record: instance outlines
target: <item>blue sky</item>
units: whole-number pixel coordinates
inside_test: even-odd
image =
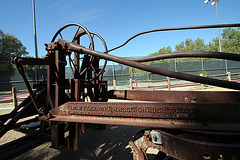
[[[80,23],[90,31],[96,32],[104,38],[107,44],[109,49],[113,48],[123,43],[132,36],[140,32],[152,29],[174,27],[205,25],[217,24],[216,11],[216,7],[209,3],[208,5],[203,2],[204,0],[130,0],[122,0],[120,1],[114,0],[47,0],[35,0],[37,29],[37,38],[39,57],[43,57],[46,53],[44,43],[49,43],[58,29],[69,23]],[[170,45],[174,49],[175,45],[188,38],[195,39],[199,37],[204,39],[206,44],[214,38],[218,36],[217,29],[207,29],[202,31],[198,30],[190,31],[161,32],[148,34],[140,36],[132,41],[124,47],[110,53],[117,56],[127,57],[144,56],[157,51],[162,47]],[[8,33],[17,37],[26,46],[30,56],[35,56],[34,43],[33,21],[32,10],[32,0],[1,0],[0,5],[0,28],[4,33]],[[218,3],[219,19],[220,24],[233,23],[240,23],[240,0],[222,0]],[[69,36],[74,36],[69,33]]]

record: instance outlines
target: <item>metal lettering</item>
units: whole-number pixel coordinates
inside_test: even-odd
[[[143,107],[143,105],[139,104],[109,104],[107,107],[106,104],[96,104],[92,105],[83,103],[81,104],[71,104],[71,103],[66,106],[65,105],[67,112],[68,110],[68,114],[76,115],[80,114],[85,115],[95,115],[112,116],[116,116],[137,117],[141,117],[162,118],[192,118],[196,116],[196,110],[194,107],[188,106],[189,107],[183,106],[184,107],[179,106],[173,107],[175,106],[158,106],[158,104],[148,104],[148,107]],[[178,116],[180,115],[186,115],[184,116]]]

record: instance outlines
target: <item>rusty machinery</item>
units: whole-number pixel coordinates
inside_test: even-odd
[[[240,61],[240,54],[209,52],[205,51],[193,52],[164,54],[156,56],[143,58],[132,59],[117,57],[107,53],[121,47],[137,36],[147,33],[162,31],[183,30],[211,28],[236,27],[240,27],[240,24],[231,24],[185,27],[156,29],[140,33],[130,38],[123,44],[115,48],[108,50],[104,39],[96,33],[88,31],[83,25],[73,23],[65,26],[58,30],[50,43],[46,44],[47,56],[43,59],[14,57],[12,60],[22,77],[30,95],[27,100],[23,101],[16,109],[9,114],[1,117],[1,127],[0,134],[1,136],[14,126],[19,119],[29,115],[38,114],[41,121],[40,132],[45,133],[50,127],[52,145],[55,147],[64,144],[69,148],[78,149],[78,136],[91,124],[97,127],[102,128],[109,124],[147,127],[148,129],[139,132],[135,137],[134,141],[128,143],[133,152],[133,159],[147,159],[146,149],[153,148],[160,150],[156,158],[163,159],[167,156],[185,160],[200,159],[240,159],[240,91],[240,83],[203,77],[176,72],[150,66],[140,63],[150,61],[169,58],[194,57],[214,58],[230,60]],[[109,90],[108,92],[107,85],[107,81],[102,80],[103,75],[107,60],[113,61],[153,73],[184,80],[227,88],[234,89],[237,91],[165,91]],[[47,79],[38,85],[37,89],[33,91],[29,84],[25,74],[23,64],[34,65],[47,65]],[[67,59],[73,75],[73,79],[65,79],[65,67],[67,63]],[[63,33],[70,28],[76,28],[72,37],[67,41],[64,37]],[[95,39],[101,42],[105,52],[100,52],[95,49]],[[110,99],[114,99],[137,100],[139,102],[107,102]],[[12,119],[7,125],[3,125],[8,117]],[[104,65],[101,69],[98,61],[102,60]],[[64,133],[68,131],[68,136]],[[23,108],[20,112],[17,110]]]

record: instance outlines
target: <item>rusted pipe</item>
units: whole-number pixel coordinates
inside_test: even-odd
[[[125,45],[130,41],[136,37],[141,35],[154,32],[165,31],[181,30],[185,30],[200,29],[215,28],[235,27],[240,27],[240,26],[239,22],[238,24],[226,24],[216,25],[212,25],[196,26],[183,27],[167,28],[155,29],[142,32],[139,33],[135,35],[130,38],[125,42],[123,44],[109,50],[107,51],[110,52],[124,46]]]
[[[98,51],[92,50],[76,44],[60,39],[58,41],[62,46],[66,47],[70,50],[77,52],[81,52],[89,54],[95,56],[105,59],[120,63],[121,64],[123,64],[136,68],[146,71],[174,78],[190,81],[194,82],[199,83],[207,84],[216,86],[221,87],[233,89],[240,90],[240,83],[239,83],[228,81],[221,80],[198,76],[188,74],[177,72],[172,71],[154,67],[139,63],[139,62],[132,61],[125,58],[115,56],[103,53]]]
[[[221,52],[203,51],[194,51],[190,52],[180,52],[168,53],[152,56],[141,58],[130,58],[128,59],[133,61],[140,62],[147,62],[157,60],[159,60],[171,58],[191,57],[211,58],[223,59],[236,61],[240,61],[240,54],[227,53]]]

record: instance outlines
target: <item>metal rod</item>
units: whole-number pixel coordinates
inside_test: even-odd
[[[110,52],[124,46],[125,45],[130,41],[136,37],[141,35],[154,32],[165,31],[181,30],[201,29],[214,28],[219,28],[234,27],[240,27],[240,26],[239,22],[238,24],[230,24],[212,25],[196,26],[183,27],[167,28],[155,29],[142,32],[139,33],[135,35],[130,38],[125,42],[123,44],[109,50],[107,51]]]
[[[68,49],[76,52],[82,52],[105,59],[109,60],[123,64],[140,69],[146,71],[152,72],[153,73],[171,77],[174,78],[186,80],[194,82],[212,85],[227,88],[240,90],[240,83],[232,82],[221,80],[204,77],[186,74],[167,70],[150,66],[133,61],[128,59],[115,56],[111,55],[85,48],[79,45],[63,40],[59,39],[59,41],[58,42],[64,46],[68,47]]]
[[[131,58],[131,60],[138,62],[145,62],[157,60],[167,59],[172,58],[189,57],[196,57],[207,58],[211,58],[226,59],[236,61],[240,61],[240,55],[238,54],[228,53],[224,53],[208,51],[194,51],[190,52],[181,52],[167,53],[153,56],[141,58]]]

